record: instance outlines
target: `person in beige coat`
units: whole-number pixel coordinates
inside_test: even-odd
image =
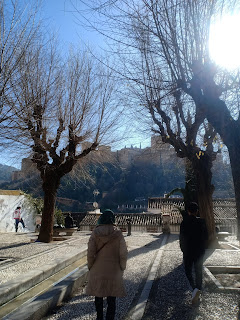
[[[108,303],[106,318],[108,320],[113,320],[115,315],[116,303],[116,297],[124,297],[126,294],[123,281],[123,272],[126,268],[127,256],[127,247],[124,238],[120,229],[114,225],[115,219],[113,212],[107,208],[99,218],[97,227],[93,230],[88,243],[88,249],[87,258],[89,271],[88,280],[86,291],[87,295],[95,296],[95,305],[97,313],[97,320],[103,320],[103,298],[107,296],[107,305]]]

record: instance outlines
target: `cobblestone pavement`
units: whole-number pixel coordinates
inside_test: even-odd
[[[191,303],[191,293],[184,273],[184,269],[182,263],[182,254],[179,248],[178,235],[170,235],[167,243],[164,247],[164,252],[158,269],[158,273],[149,296],[144,315],[142,319],[151,320],[233,320],[240,319],[239,304],[239,293],[235,292],[219,292],[211,281],[205,274],[204,281],[204,288],[199,304],[193,307]],[[130,237],[126,237],[129,249],[129,254],[128,265],[124,275],[127,292],[128,294],[126,298],[118,299],[117,305],[116,320],[124,320],[131,319],[131,310],[137,302],[152,263],[160,246],[162,236],[146,234],[135,234]],[[84,295],[84,289],[80,289],[72,299],[61,307],[55,310],[54,313],[43,319],[48,320],[54,320],[77,319],[81,320],[96,319],[96,314],[94,310],[94,298]],[[238,266],[240,261],[240,250],[208,250],[206,256],[205,265],[227,265]]]
[[[209,279],[205,273],[204,280],[204,289],[202,293],[200,304],[194,307],[191,304],[191,296],[182,263],[182,254],[179,248],[178,235],[171,234],[168,239],[167,244],[162,248],[163,252],[156,277],[146,307],[142,320],[240,320],[239,292],[217,290],[215,285]],[[12,258],[13,263],[6,264],[0,260],[0,283],[3,283],[33,269],[37,266],[63,254],[67,251],[75,252],[81,246],[86,246],[90,232],[77,232],[70,240],[62,242],[56,242],[48,244],[38,243],[31,243],[30,240],[34,235],[30,233],[0,233],[0,259]],[[116,320],[130,320],[131,312],[137,303],[149,272],[162,242],[163,235],[144,233],[133,233],[131,237],[126,237],[129,253],[127,268],[124,275],[127,292],[127,297],[117,300]],[[94,304],[94,298],[84,295],[84,288],[80,288],[72,299],[56,309],[53,313],[44,318],[45,320],[86,319],[96,319]],[[235,250],[227,245],[225,250],[207,250],[204,266],[222,266],[226,265],[240,266],[240,250]],[[238,245],[237,240],[233,237],[228,239],[231,244]]]
[[[191,303],[191,293],[184,272],[184,268],[182,264],[182,254],[179,248],[178,237],[175,235],[171,235],[165,248],[161,263],[158,270],[158,274],[152,289],[150,295],[144,315],[142,319],[155,320],[161,319],[164,320],[219,320],[235,320],[240,319],[239,306],[239,292],[219,292],[211,281],[207,277],[204,273],[204,287],[199,304],[193,307]],[[204,266],[221,265],[240,266],[240,250],[221,250],[207,250]]]
[[[160,246],[163,236],[158,236],[142,233],[138,233],[130,237],[126,237],[129,253],[127,267],[124,273],[125,284],[127,292],[127,296],[125,298],[117,299],[116,319],[123,319],[127,318],[128,310],[134,307],[140,294],[146,279],[153,260]],[[73,319],[85,320],[96,319],[96,315],[94,307],[94,297],[89,297],[84,294],[84,289],[80,289],[72,300],[67,303],[61,308],[55,310],[55,314],[49,316],[43,319],[53,320],[56,319],[62,320]]]
[[[22,274],[41,266],[55,258],[63,256],[67,253],[74,253],[79,251],[79,247],[84,245],[86,246],[90,233],[84,232],[82,233],[78,233],[68,241],[59,241],[48,243],[31,242],[31,239],[36,239],[36,234],[30,233],[0,233],[0,279],[0,284],[2,284],[17,277]],[[8,258],[8,261],[3,260]]]

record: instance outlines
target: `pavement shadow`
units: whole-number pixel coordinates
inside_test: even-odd
[[[46,316],[42,318],[42,320],[53,319],[58,320],[79,319],[96,319],[96,314],[94,302],[94,297],[88,296],[82,293],[77,294],[76,292],[75,295],[66,300],[65,301],[64,303],[57,307],[51,310]]]
[[[143,254],[143,252],[148,252],[154,250],[156,250],[156,248],[160,248],[160,244],[162,243],[163,239],[165,236],[165,234],[161,234],[159,235],[154,236],[155,240],[152,241],[143,246],[141,246],[137,248],[130,251],[128,255],[128,259],[131,258],[132,258],[140,254]],[[178,237],[175,237],[167,235],[167,243],[176,242],[174,241],[178,240]]]
[[[149,298],[146,309],[144,314],[143,319],[162,320],[160,319],[168,320],[188,320],[192,319],[193,315],[193,310],[191,303],[191,295],[186,277],[184,271],[184,266],[181,264],[170,272],[163,276],[155,280],[152,289],[150,293]]]
[[[206,249],[204,256],[204,261],[205,261],[214,253],[216,249],[211,249],[213,248],[209,249]]]
[[[6,246],[2,246],[0,247],[0,251],[3,250],[14,248],[22,247],[23,246],[31,244],[29,243],[31,242],[27,243],[21,243],[13,244]]]
[[[63,304],[57,307],[47,314],[42,320],[61,320],[78,319],[82,319],[86,320],[88,319],[95,320],[97,315],[96,313],[94,299],[95,301],[95,297],[85,295],[84,293],[80,293],[75,295],[75,296],[68,300]],[[124,319],[127,313],[129,304],[129,295],[123,298],[116,298],[116,310],[115,319]],[[106,298],[104,298],[104,315],[106,315],[107,303]]]

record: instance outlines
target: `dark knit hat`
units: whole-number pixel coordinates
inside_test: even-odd
[[[191,213],[196,213],[197,212],[199,208],[197,203],[195,202],[191,202],[188,207],[188,211]]]
[[[115,222],[115,217],[113,211],[109,209],[106,209],[101,215],[98,220],[97,224],[99,225],[106,224],[114,224]]]

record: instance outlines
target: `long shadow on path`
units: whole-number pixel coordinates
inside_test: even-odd
[[[183,265],[180,265],[174,269],[166,275],[159,278],[154,282],[152,289],[150,293],[148,302],[143,319],[161,320],[165,319],[178,320],[188,320],[192,319],[192,308],[190,302],[191,297],[187,282],[185,278],[184,269]],[[171,262],[168,263],[171,265]]]
[[[13,244],[6,246],[2,246],[0,247],[0,251],[3,250],[9,249],[22,247],[26,245],[30,245],[30,241],[29,243],[21,243]]]
[[[143,246],[139,246],[139,247],[134,249],[130,251],[128,255],[128,259],[136,256],[145,252],[149,252],[150,251],[155,250],[158,248],[160,248],[160,244],[162,243],[164,237],[166,236],[168,237],[167,242],[168,243],[176,241],[178,238],[178,236],[170,236],[163,234],[159,234],[161,235],[154,235],[155,240],[152,241]],[[141,237],[141,235],[138,236]],[[127,241],[127,238],[126,239]],[[136,244],[137,246],[137,243]]]

